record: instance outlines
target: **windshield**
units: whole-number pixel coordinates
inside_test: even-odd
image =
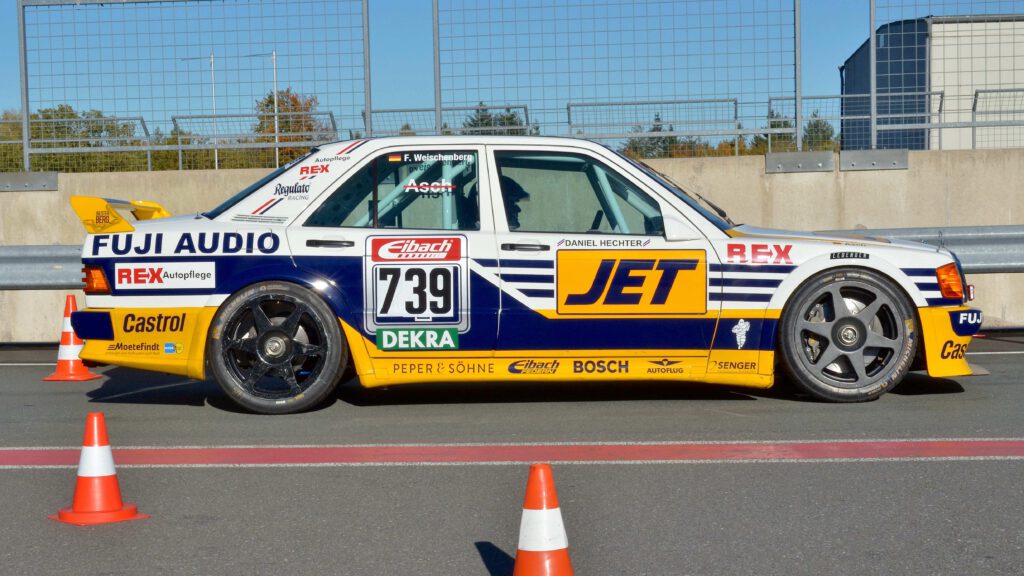
[[[202,213],[202,216],[212,220],[219,216],[236,204],[257,190],[261,188],[304,159],[319,150],[319,148],[314,148],[305,154],[291,161],[275,170],[249,186],[235,194],[212,210]]]
[[[669,190],[721,230],[729,229],[737,225],[729,218],[725,211],[699,194],[692,195],[684,190],[667,176],[644,163],[619,152],[614,152],[642,171],[648,176]]]

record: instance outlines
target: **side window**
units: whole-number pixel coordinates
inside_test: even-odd
[[[566,153],[496,152],[495,156],[509,229],[514,231],[578,233],[597,232],[608,234],[641,235],[663,235],[663,222],[657,202],[609,167],[588,156]]]
[[[384,153],[346,179],[306,221],[303,226],[334,227],[359,227],[393,229],[464,230],[479,230],[479,216],[477,155],[475,151],[417,151]]]

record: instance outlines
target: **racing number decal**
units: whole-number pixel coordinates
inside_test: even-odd
[[[392,323],[396,321],[457,321],[455,304],[458,280],[458,266],[382,266],[375,266],[375,318],[378,323]]]
[[[364,270],[366,329],[371,333],[383,326],[390,327],[434,325],[458,327],[461,333],[468,329],[467,301],[468,271],[465,260],[465,236],[447,236],[442,237],[372,237],[367,239],[367,256]]]
[[[706,253],[702,250],[653,250],[633,251],[611,250],[562,250],[557,253],[557,292],[558,314],[621,315],[704,314],[707,309],[707,274]]]

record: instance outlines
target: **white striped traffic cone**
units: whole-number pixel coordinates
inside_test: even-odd
[[[63,324],[58,355],[56,371],[42,380],[47,381],[87,381],[101,378],[101,376],[90,372],[80,359],[79,354],[83,346],[83,341],[77,337],[71,325],[71,313],[77,311],[76,301],[74,295],[67,295],[63,320]]]
[[[72,506],[60,509],[58,514],[48,517],[62,522],[79,525],[93,525],[149,518],[146,514],[139,513],[134,503],[123,503],[107,433],[103,413],[88,413]]]
[[[570,576],[574,574],[569,555],[567,538],[561,514],[551,468],[549,464],[531,464],[527,486],[513,576]]]

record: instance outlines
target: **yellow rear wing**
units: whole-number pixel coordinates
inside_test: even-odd
[[[86,196],[70,196],[70,202],[72,207],[89,233],[113,233],[134,231],[134,228],[117,210],[128,210],[138,220],[147,220],[172,216],[167,210],[155,202],[141,201],[128,201]]]

